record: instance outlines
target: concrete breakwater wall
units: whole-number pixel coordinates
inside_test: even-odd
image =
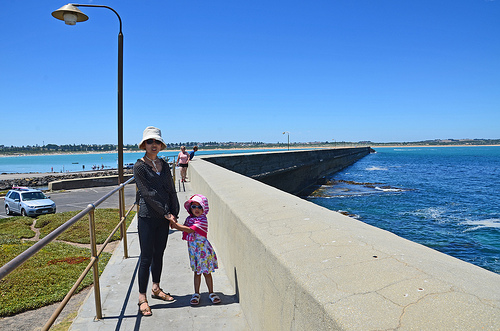
[[[500,275],[475,266],[309,202],[243,175],[226,169],[197,156],[188,168],[192,189],[208,197],[211,209],[209,216],[209,236],[236,290],[247,320],[253,330],[500,330]],[[293,153],[288,160],[293,167]],[[260,156],[254,156],[257,163],[261,162]],[[249,155],[245,162],[253,162]]]
[[[317,181],[326,175],[336,172],[352,164],[372,151],[368,146],[361,148],[347,148],[315,150],[293,151],[286,151],[242,154],[212,157],[204,157],[205,160],[221,166],[225,168],[255,179],[289,193],[297,195],[309,193]]]

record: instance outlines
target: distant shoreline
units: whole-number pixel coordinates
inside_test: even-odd
[[[0,157],[10,157],[33,156],[39,156],[62,155],[74,155],[97,154],[116,154],[118,151],[81,151],[77,152],[66,152],[44,153],[20,153],[13,155],[1,154],[0,152]],[[273,148],[261,148],[258,147],[254,148],[237,148],[225,149],[221,148],[211,149],[205,149],[208,150],[242,150],[265,149],[275,149]],[[123,153],[144,153],[144,150],[124,150]],[[160,152],[180,152],[180,149],[165,149]],[[283,148],[275,148],[278,150],[283,150]],[[200,149],[197,151],[201,151],[204,149]]]
[[[5,154],[0,154],[0,157],[12,157],[31,156],[40,156],[61,155],[75,155],[96,154],[113,154],[118,152],[116,151],[81,151],[77,152],[66,152],[44,153],[27,153]],[[142,151],[124,151],[124,153],[135,153],[140,152]]]
[[[491,147],[500,146],[500,144],[476,145],[467,144],[453,145],[452,144],[448,145],[370,145],[358,144],[360,145],[340,146],[309,146],[305,145],[295,146],[290,146],[294,149],[306,148],[309,149],[322,149],[345,148],[361,147],[382,148],[412,148],[423,147],[427,148],[432,147]],[[8,154],[0,154],[0,157],[12,157],[35,156],[65,155],[103,154],[116,154],[118,151],[80,151],[78,152],[66,152],[44,153],[30,153]],[[260,147],[242,147],[240,148],[215,148],[207,149],[199,148],[198,152],[205,150],[217,151],[234,150],[257,150],[261,149],[272,150],[287,150],[287,147],[276,148]],[[138,153],[143,152],[142,150],[124,150],[124,153]],[[160,152],[175,152],[180,151],[180,149],[165,149]]]

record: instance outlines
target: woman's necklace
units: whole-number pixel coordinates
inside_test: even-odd
[[[145,156],[149,161],[151,161],[152,164],[155,169],[155,170],[157,174],[161,173],[159,172],[157,167],[155,163],[156,160],[159,160],[157,159],[153,160],[146,156],[148,155],[145,155]]]

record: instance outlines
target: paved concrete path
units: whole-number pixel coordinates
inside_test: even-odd
[[[237,296],[228,279],[223,265],[219,260],[219,268],[213,275],[215,292],[222,298],[221,304],[212,305],[208,297],[206,286],[203,279],[201,290],[202,295],[200,305],[196,307],[191,307],[189,302],[193,291],[193,274],[190,268],[186,242],[182,240],[182,233],[171,229],[164,257],[164,265],[160,286],[177,299],[170,303],[150,298],[151,282],[148,288],[148,300],[153,312],[153,316],[143,317],[138,313],[138,294],[137,275],[139,256],[140,251],[137,230],[137,219],[134,219],[127,232],[129,259],[123,259],[123,247],[122,243],[116,249],[100,279],[101,299],[103,310],[103,319],[95,321],[95,304],[94,291],[92,290],[82,306],[70,329],[83,331],[92,330],[203,330],[250,330],[239,304]],[[182,207],[184,202],[194,193],[190,190],[190,184],[186,182],[185,191],[178,192],[179,201]],[[183,222],[187,216],[187,212],[182,208],[178,220]],[[217,253],[217,247],[214,243],[214,247]]]

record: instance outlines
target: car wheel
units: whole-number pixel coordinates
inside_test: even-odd
[[[25,210],[23,208],[21,211],[21,215],[24,216],[28,216]]]
[[[12,213],[8,205],[5,205],[5,210],[7,215],[11,215]]]

